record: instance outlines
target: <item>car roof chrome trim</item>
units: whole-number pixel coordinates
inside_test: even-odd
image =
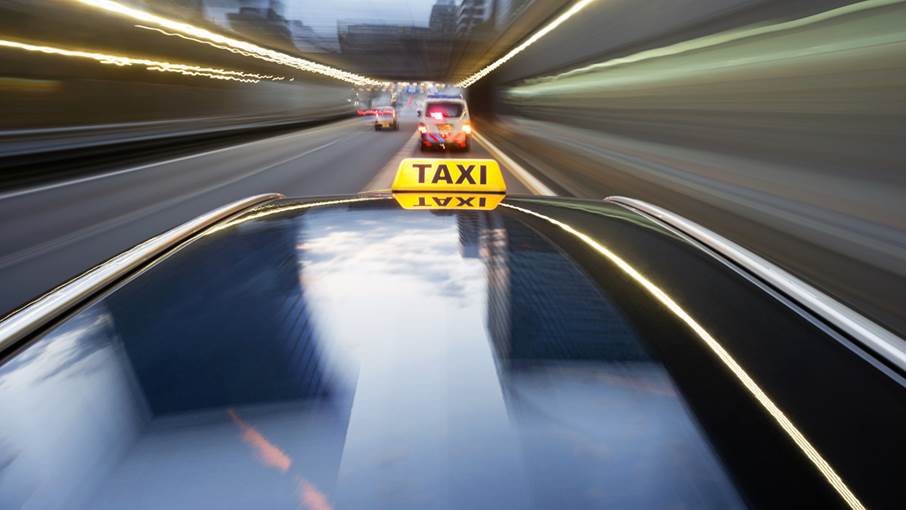
[[[628,208],[660,221],[678,230],[730,260],[781,291],[816,315],[845,333],[870,351],[906,373],[906,341],[895,334],[783,269],[752,252],[696,223],[668,210],[640,200],[619,196],[609,196],[605,200]]]
[[[177,245],[193,237],[208,228],[251,207],[279,198],[284,195],[272,193],[253,196],[232,203],[207,213],[162,233],[117,255],[74,278],[0,319],[0,354],[72,308],[101,291],[120,278]]]

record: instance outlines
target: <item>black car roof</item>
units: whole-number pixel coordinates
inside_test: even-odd
[[[677,232],[624,207],[592,201],[508,197],[495,211],[405,211],[383,195],[270,201],[223,220],[132,275],[64,321],[41,332],[0,368],[0,398],[32,403],[4,444],[28,455],[14,457],[4,470],[27,479],[29,454],[75,476],[47,481],[37,492],[79,493],[86,508],[207,507],[242,501],[256,507],[298,507],[300,501],[342,508],[660,507],[839,506],[847,493],[883,505],[888,494],[883,475],[901,463],[903,444],[897,442],[906,414],[901,382],[889,369],[872,362],[842,333],[754,277]],[[68,406],[75,399],[87,399],[84,406]]]

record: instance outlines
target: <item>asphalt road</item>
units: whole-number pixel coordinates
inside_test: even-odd
[[[289,196],[315,196],[353,194],[361,191],[388,188],[399,159],[421,155],[415,141],[415,119],[403,119],[400,130],[375,132],[367,119],[352,119],[268,138],[83,178],[0,194],[0,283],[0,317],[66,280],[156,234],[231,201],[259,193],[279,192]],[[504,165],[505,179],[512,194],[530,192]],[[470,154],[450,153],[449,157],[491,157],[485,148],[474,142]]]

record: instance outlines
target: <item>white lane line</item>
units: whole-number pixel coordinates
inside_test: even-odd
[[[130,173],[150,168],[189,160],[235,149],[258,143],[269,141],[285,137],[303,134],[312,135],[328,129],[337,128],[359,121],[357,118],[329,124],[318,128],[308,129],[267,138],[250,141],[239,144],[188,155],[167,160],[155,162],[134,167],[55,183],[17,191],[0,194],[0,200],[8,199],[46,191]]]
[[[363,189],[363,191],[389,190],[396,172],[402,160],[413,156],[414,149],[416,140],[419,132],[415,131],[412,135],[404,144],[401,148]]]
[[[0,269],[5,269],[41,255],[57,250],[86,238],[94,236],[132,222],[203,194],[208,193],[311,154],[336,144],[341,140],[337,139],[293,156],[237,176],[209,187],[163,201],[71,232],[66,235],[8,254],[0,258]]]
[[[519,164],[494,145],[488,140],[477,132],[473,132],[473,138],[488,150],[489,153],[501,163],[534,194],[546,196],[555,196],[558,195]]]

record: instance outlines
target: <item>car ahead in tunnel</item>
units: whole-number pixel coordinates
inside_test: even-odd
[[[452,149],[463,151],[469,151],[472,129],[468,108],[465,100],[458,96],[428,96],[423,107],[418,113],[420,120],[417,127],[419,135],[419,147],[421,151]]]
[[[397,109],[392,106],[383,106],[375,109],[374,120],[374,128],[376,132],[384,129],[398,130],[399,128]]]
[[[390,193],[290,199],[277,195],[256,196],[225,206],[136,246],[50,292],[0,321],[0,495],[4,509],[347,508],[407,509],[444,508],[898,508],[903,504],[896,480],[906,458],[903,341],[757,256],[669,211],[633,199],[588,200],[508,196],[499,166],[492,160],[403,160]]]

